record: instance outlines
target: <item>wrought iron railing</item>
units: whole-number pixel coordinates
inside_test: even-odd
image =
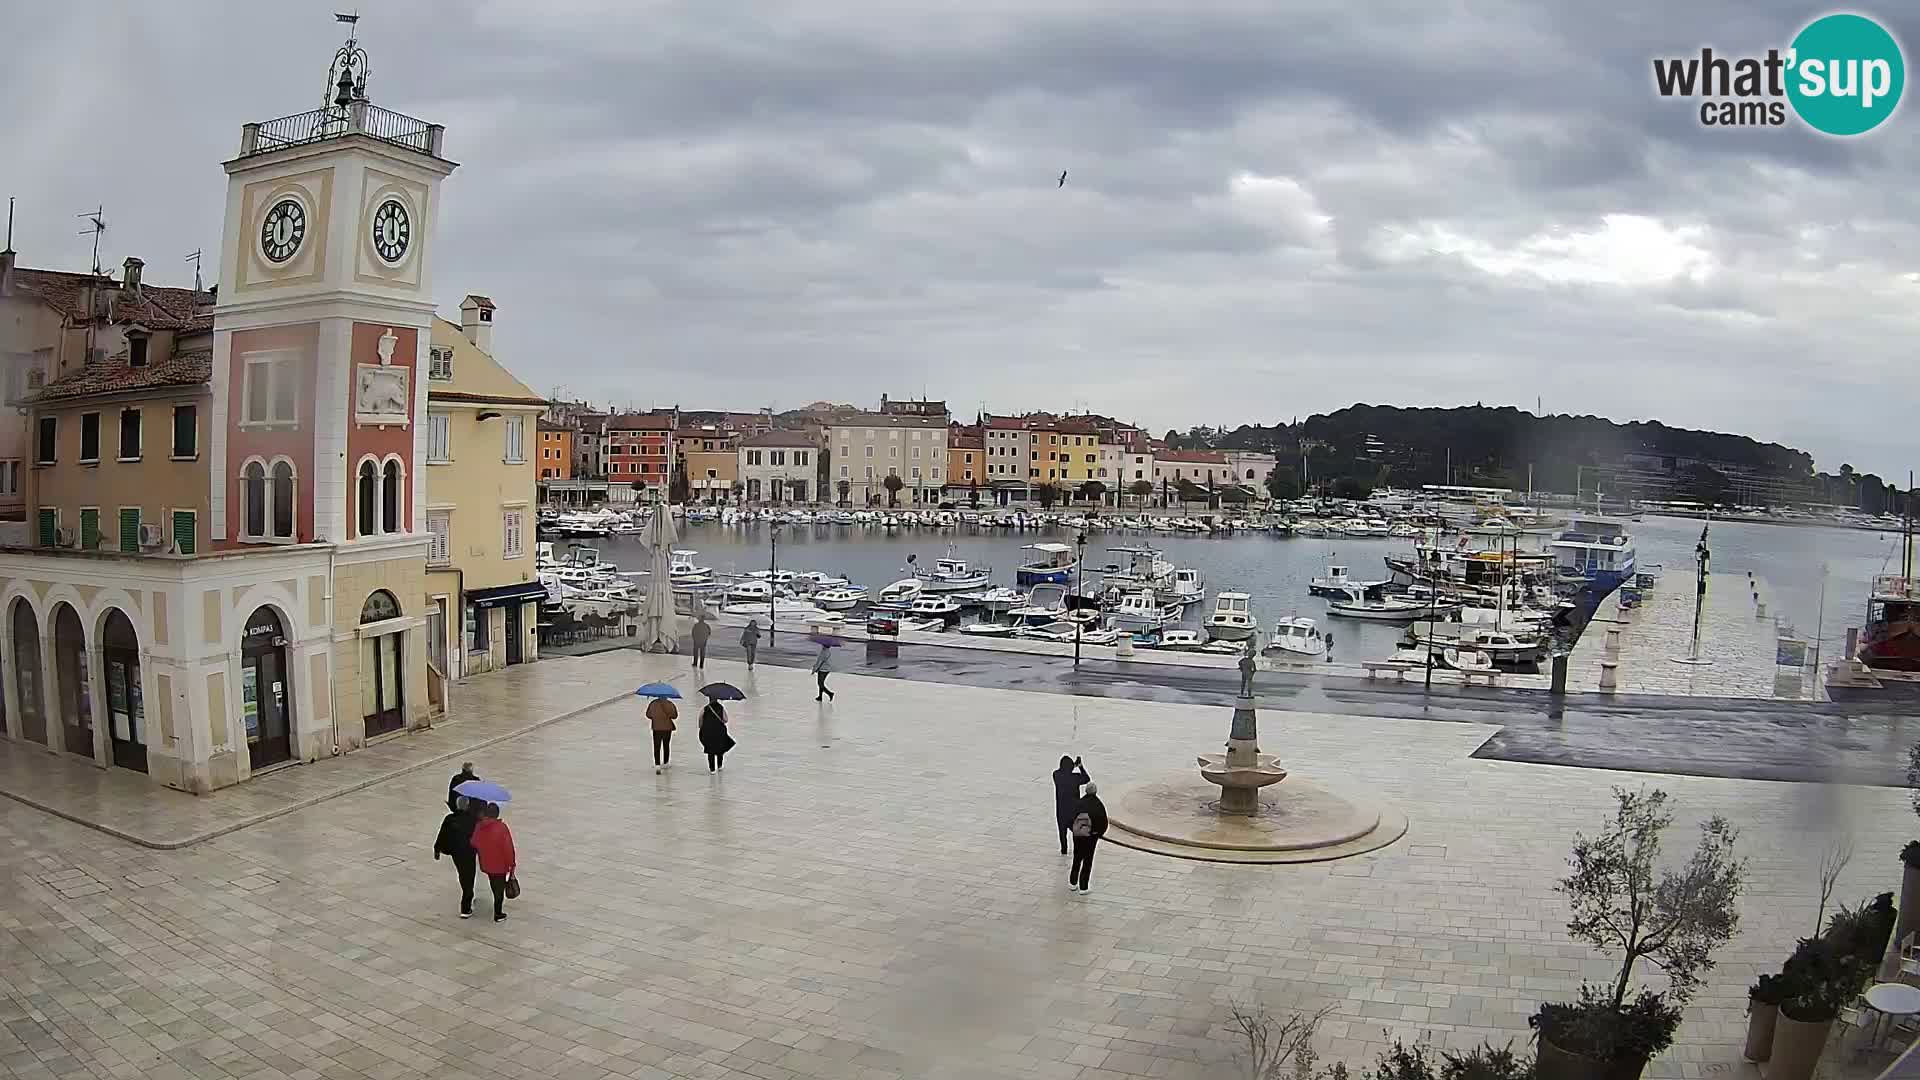
[[[240,157],[244,157],[356,134],[363,135],[424,154],[438,155],[442,127],[364,102],[357,102],[346,108],[323,108],[246,126]]]

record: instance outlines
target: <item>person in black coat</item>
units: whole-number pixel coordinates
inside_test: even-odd
[[[1060,767],[1052,773],[1061,855],[1069,852],[1068,841],[1071,824],[1079,805],[1081,785],[1089,782],[1089,777],[1079,757],[1061,756]]]
[[[459,785],[468,781],[479,779],[474,770],[474,762],[469,761],[463,763],[462,769],[450,779],[448,787],[447,805],[450,812],[457,812],[456,800],[460,798],[454,790]]]
[[[735,742],[728,732],[726,714],[723,706],[717,701],[710,700],[702,711],[699,722],[698,737],[708,758],[710,773],[723,767],[725,754],[735,746]]]
[[[1088,782],[1075,814],[1071,829],[1073,837],[1073,856],[1069,879],[1070,890],[1076,886],[1082,893],[1087,891],[1096,844],[1107,830],[1108,820],[1104,805],[1097,795],[1097,785]]]
[[[435,861],[444,855],[452,859],[455,865],[462,892],[460,915],[463,919],[471,917],[476,873],[476,853],[470,842],[477,820],[471,800],[463,796],[455,796],[452,801],[454,808],[443,821],[434,846]]]

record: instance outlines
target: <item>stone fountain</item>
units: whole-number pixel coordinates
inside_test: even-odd
[[[1197,759],[1203,779],[1221,788],[1217,807],[1220,814],[1252,816],[1260,813],[1259,789],[1283,781],[1288,774],[1275,755],[1261,753],[1258,746],[1256,704],[1253,695],[1253,678],[1257,669],[1251,642],[1239,663],[1241,674],[1240,693],[1236,700],[1229,737],[1223,755],[1200,755]]]

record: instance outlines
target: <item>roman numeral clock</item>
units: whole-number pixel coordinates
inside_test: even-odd
[[[380,204],[373,215],[371,227],[371,241],[375,252],[382,261],[390,265],[396,265],[406,257],[411,237],[411,220],[405,207],[398,199],[387,199]]]

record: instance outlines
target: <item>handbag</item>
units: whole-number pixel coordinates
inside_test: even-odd
[[[509,899],[517,899],[521,894],[521,889],[520,880],[516,874],[509,877],[505,887],[504,894]]]

